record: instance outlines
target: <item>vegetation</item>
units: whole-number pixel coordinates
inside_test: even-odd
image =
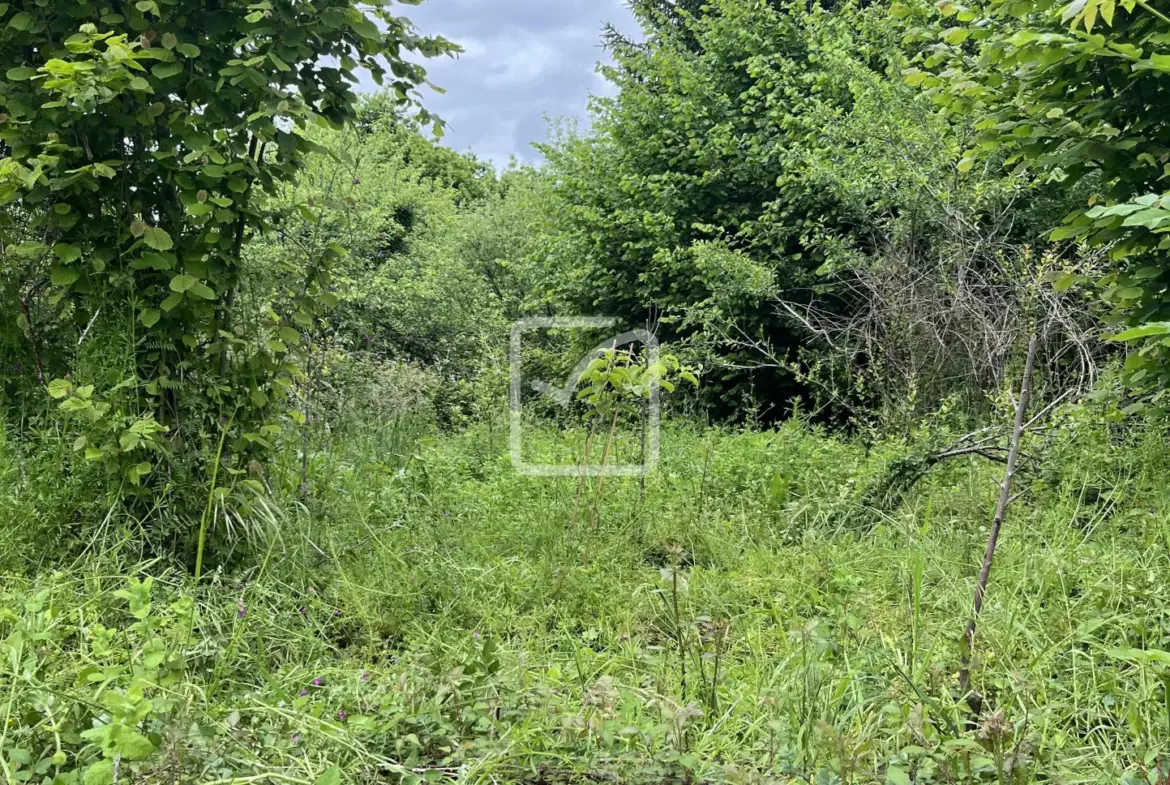
[[[1164,108],[1170,59],[1170,10],[1153,1],[823,3],[635,0],[644,39],[605,32],[614,97],[594,100],[590,132],[554,125],[540,166],[494,167],[439,145],[442,123],[423,109],[424,57],[458,53],[387,9],[343,0],[0,2],[0,706],[0,779],[5,785],[453,783],[1170,783],[1170,467],[1165,416],[1170,145]],[[374,96],[354,92],[363,69],[385,88]]]

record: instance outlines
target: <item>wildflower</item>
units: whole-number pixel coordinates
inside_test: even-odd
[[[305,607],[300,607],[298,613],[303,616],[307,615],[307,611]]]
[[[248,610],[246,605],[240,604],[237,610],[237,618],[244,618],[247,614]]]
[[[299,696],[303,697],[308,695],[308,690],[306,689],[301,689],[299,692]]]
[[[345,722],[348,716],[347,712],[343,709],[338,712],[338,721]]]
[[[299,487],[299,491],[302,496],[306,495],[307,491],[307,483],[301,483]]]
[[[355,177],[353,181],[353,185],[359,185],[362,183],[361,182],[360,178],[356,177]]]
[[[219,423],[222,427],[222,425],[226,425],[228,421],[226,417],[221,416],[218,420]]]
[[[335,618],[339,617],[343,614],[342,613],[340,609],[335,609],[331,615]]]
[[[368,682],[370,678],[370,674],[367,672],[363,672],[360,677],[361,682]]]
[[[323,680],[319,677],[313,679],[312,686],[319,687],[323,685]]]
[[[479,632],[474,632],[473,635],[473,639],[477,640],[481,637]]]
[[[293,734],[291,738],[291,743],[293,744],[297,744],[300,742],[300,738],[299,734]]]

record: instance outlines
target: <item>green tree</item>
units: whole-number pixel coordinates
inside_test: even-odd
[[[545,148],[562,207],[561,244],[572,251],[557,254],[550,272],[565,305],[581,312],[620,316],[632,324],[660,324],[663,339],[686,339],[718,350],[723,330],[770,344],[780,356],[795,354],[807,338],[773,303],[775,293],[802,302],[818,299],[836,308],[832,275],[858,252],[865,252],[891,219],[915,213],[923,183],[946,182],[955,131],[902,82],[904,26],[881,9],[849,4],[830,10],[804,3],[715,0],[696,8],[678,4],[635,3],[647,31],[646,42],[615,44],[616,66],[603,71],[619,90],[617,97],[594,102],[594,130],[587,138],[567,134]],[[775,405],[802,391],[802,383],[787,373],[711,369],[705,390],[720,396],[726,411],[740,407],[749,393]],[[727,366],[751,364],[751,358],[731,356]],[[886,129],[895,139],[875,138],[874,129]]]
[[[899,5],[898,12],[921,20],[914,35],[925,44],[919,68],[908,69],[906,79],[924,89],[948,112],[970,116],[981,134],[963,159],[967,171],[983,156],[1001,157],[1008,166],[1036,171],[1037,175],[1066,189],[1087,185],[1088,195],[1051,235],[1054,241],[1075,241],[1107,252],[1113,264],[1108,274],[1095,280],[1113,309],[1112,324],[1132,328],[1115,337],[1126,340],[1147,339],[1126,363],[1132,385],[1161,401],[1170,389],[1170,349],[1164,342],[1170,331],[1170,270],[1165,258],[1170,246],[1170,196],[1163,185],[1170,169],[1170,16],[1144,0],[1078,0],[1065,6],[1047,0],[997,0],[968,7],[954,2],[940,2],[937,11]],[[1058,290],[1090,280],[1073,266],[1054,278]]]
[[[22,313],[14,326],[24,338],[23,368],[35,370],[81,431],[76,447],[87,459],[107,464],[119,477],[111,487],[138,487],[161,456],[173,481],[185,457],[226,437],[223,449],[240,461],[272,436],[261,429],[296,369],[295,354],[304,335],[336,301],[330,287],[329,261],[341,254],[334,246],[302,271],[304,279],[291,301],[267,309],[264,323],[246,331],[236,312],[236,294],[244,267],[244,244],[273,218],[262,195],[294,179],[316,147],[311,130],[320,125],[339,127],[356,120],[358,73],[368,71],[399,105],[414,102],[426,71],[405,58],[409,52],[432,56],[454,51],[451,43],[419,35],[405,18],[349,0],[142,0],[134,3],[79,0],[30,0],[0,6],[0,61],[7,66],[0,87],[0,205],[0,240],[3,244],[5,313]],[[117,343],[127,350],[121,359],[85,357]]]

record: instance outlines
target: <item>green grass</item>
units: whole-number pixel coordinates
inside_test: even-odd
[[[91,726],[114,721],[147,736],[153,753],[120,765],[121,781],[343,781],[578,782],[1118,782],[1153,782],[1159,756],[1170,751],[1170,734],[1160,662],[1125,649],[1169,649],[1170,478],[1162,431],[1134,427],[1122,438],[1075,416],[1046,449],[1043,468],[1020,481],[1030,491],[1009,512],[979,630],[972,685],[985,697],[985,717],[965,716],[956,683],[960,644],[1002,468],[973,457],[937,467],[895,511],[860,510],[857,502],[907,446],[898,440],[867,447],[794,421],[774,432],[730,432],[670,424],[664,433],[661,470],[647,481],[609,479],[595,508],[590,490],[578,506],[578,480],[518,477],[505,458],[506,434],[485,428],[413,440],[394,427],[339,437],[315,465],[308,498],[285,504],[276,535],[244,551],[215,549],[199,587],[165,557],[142,553],[130,528],[48,571],[11,568],[0,594],[0,734],[13,781],[66,780],[101,757]],[[4,510],[38,521],[77,491],[30,478],[0,460]],[[526,434],[534,454],[579,456],[583,437],[549,428]],[[156,577],[145,622],[114,591],[148,574]],[[119,720],[109,695],[138,695],[154,703],[143,719]],[[269,469],[281,487],[291,487],[294,457]],[[197,600],[194,619],[172,604],[184,596]],[[59,738],[67,763],[53,763]]]

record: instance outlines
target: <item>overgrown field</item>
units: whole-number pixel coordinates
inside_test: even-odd
[[[545,782],[1152,782],[1170,745],[1166,687],[1169,648],[1170,472],[1163,431],[1139,428],[1113,433],[1097,419],[1073,417],[1047,447],[1042,468],[1019,479],[1027,492],[1010,511],[979,629],[972,685],[985,697],[985,715],[972,721],[959,704],[958,651],[1003,467],[972,457],[939,465],[889,510],[861,508],[859,501],[915,439],[867,445],[794,421],[774,432],[727,432],[671,423],[664,432],[662,469],[646,482],[615,478],[578,496],[578,480],[520,477],[505,457],[506,434],[480,426],[459,435],[421,435],[402,424],[340,440],[303,498],[283,506],[243,560],[222,549],[199,586],[168,555],[145,553],[130,522],[64,516],[77,485],[0,450],[0,502],[8,570],[0,590],[0,775],[10,782]],[[570,435],[551,428],[528,436],[539,450],[580,454]],[[25,536],[53,526],[60,538],[37,554]],[[64,562],[60,542],[89,543]]]

